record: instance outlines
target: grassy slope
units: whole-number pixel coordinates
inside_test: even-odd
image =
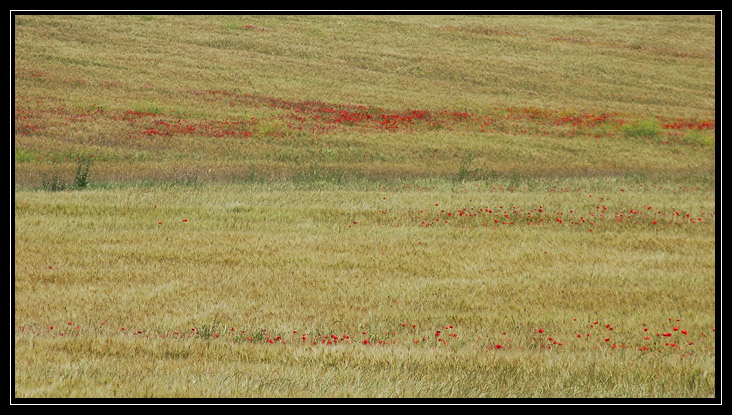
[[[131,90],[117,101],[103,104],[124,106],[147,100],[171,107],[182,104],[175,98],[182,85],[189,89],[218,89],[251,92],[294,100],[305,99],[394,107],[460,108],[478,111],[501,105],[545,106],[598,111],[617,111],[707,117],[714,112],[714,19],[707,16],[623,17],[450,17],[438,16],[397,18],[376,16],[358,17],[217,16],[207,17],[156,16],[152,18],[87,16],[45,17],[18,16],[16,24],[17,71],[37,69],[67,80],[82,78],[92,85],[86,90],[67,85],[68,101],[94,103],[100,99],[89,91],[101,81],[122,82]]]
[[[211,181],[240,180],[255,170],[260,178],[289,177],[311,173],[314,168],[347,175],[377,177],[454,177],[469,154],[474,168],[485,174],[565,175],[691,172],[706,174],[713,172],[713,131],[659,130],[660,125],[680,121],[694,123],[714,119],[714,23],[711,17],[463,17],[268,17],[264,16],[154,17],[18,16],[16,24],[16,127],[16,184],[37,187],[54,175],[71,182],[80,153],[95,155],[95,181],[185,180],[188,175]],[[400,130],[382,128],[374,123],[351,126],[316,121],[315,114],[269,107],[268,97],[296,106],[313,101],[338,111],[355,104],[390,114],[414,110],[471,114],[470,119],[459,121],[449,115],[436,116],[437,123],[417,122]],[[671,146],[636,139],[631,146],[616,138],[627,136],[622,129],[644,120],[658,118],[658,141],[671,141]],[[563,117],[611,115],[609,120],[577,131]],[[159,120],[182,128],[188,125],[198,128],[195,133],[160,136],[143,133],[160,128]],[[252,136],[221,136],[222,132],[235,129]],[[156,114],[129,120],[128,111]],[[703,148],[685,152],[689,142]],[[537,112],[539,120],[527,118],[527,111]],[[516,135],[521,137],[521,151],[516,150]]]
[[[493,16],[317,16],[20,16],[16,18],[15,253],[15,396],[478,397],[712,397],[715,389],[715,260],[714,19],[707,16]],[[402,123],[399,131],[368,121],[338,124],[315,117],[331,109],[356,112],[360,104],[376,117],[424,109],[433,118]],[[57,176],[61,187],[73,184],[79,157],[93,155],[87,190],[58,192],[39,191]],[[174,131],[160,122],[197,130],[163,137],[143,131]],[[341,343],[336,347],[321,344],[330,334]],[[673,122],[684,123],[681,129],[663,128]]]

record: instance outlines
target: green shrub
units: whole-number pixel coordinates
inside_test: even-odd
[[[21,148],[15,148],[14,153],[16,163],[17,162],[25,162],[34,161],[36,158],[34,153],[28,150],[25,150]]]
[[[711,147],[715,145],[715,137],[714,132],[702,131],[696,130],[692,130],[685,135],[684,138],[688,143],[697,145],[702,146],[707,146]]]
[[[624,134],[628,137],[651,138],[655,138],[660,133],[661,129],[660,122],[656,119],[647,119],[628,125],[623,126],[622,130]]]
[[[43,190],[52,191],[63,191],[68,187],[61,180],[58,173],[54,173],[50,178],[46,177],[43,178],[42,187]]]
[[[472,174],[476,172],[476,170],[470,168],[472,164],[473,159],[473,155],[469,152],[461,161],[459,170],[456,179],[457,182],[463,182],[469,179]]]
[[[91,158],[85,155],[79,157],[77,163],[77,169],[75,178],[74,187],[78,189],[85,189],[88,185],[88,177],[90,169],[91,163]]]

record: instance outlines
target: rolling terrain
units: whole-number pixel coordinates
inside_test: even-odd
[[[364,16],[26,15],[14,15],[13,266],[14,398],[103,397],[116,398],[716,398],[716,72],[715,15],[563,16]]]

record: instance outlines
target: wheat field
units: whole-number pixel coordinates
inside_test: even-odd
[[[718,309],[717,250],[716,15],[485,16],[417,15],[39,15],[13,14],[14,70],[12,350],[12,402],[35,398],[239,398],[266,399],[393,398],[517,399],[546,398],[645,398],[659,403],[686,397],[706,403],[720,402],[716,372]]]

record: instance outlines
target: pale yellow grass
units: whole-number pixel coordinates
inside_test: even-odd
[[[707,355],[697,355],[680,359],[678,355],[639,356],[635,353],[614,353],[591,351],[581,353],[508,351],[499,353],[466,347],[459,349],[436,349],[407,345],[370,348],[352,344],[327,347],[310,347],[295,345],[255,345],[216,341],[184,340],[180,341],[116,338],[100,340],[93,338],[31,340],[26,338],[18,342],[20,347],[49,354],[42,365],[30,358],[27,364],[16,366],[16,375],[22,386],[17,396],[85,397],[218,398],[224,397],[259,398],[448,398],[462,397],[485,398],[532,398],[641,397],[694,398],[711,396],[714,385],[714,357]]]
[[[14,225],[13,328],[15,397],[565,397],[716,398],[716,316],[716,61],[714,16],[45,16],[14,16]],[[442,124],[416,122],[396,133],[375,123],[339,126],[296,110],[308,101],[322,101],[320,109],[352,109],[351,104],[407,115],[410,109],[430,110]],[[161,123],[195,125],[197,134],[149,135]],[[577,131],[562,116],[611,117]],[[84,159],[93,159],[88,177],[78,177],[77,168]],[[220,136],[233,124],[250,135]],[[458,122],[449,113],[474,113]],[[681,130],[663,127],[679,120]],[[289,108],[269,107],[270,99]]]
[[[217,16],[155,16],[149,20],[136,16],[16,16],[16,73],[41,70],[69,104],[100,105],[125,109],[132,104],[153,104],[162,108],[190,110],[180,89],[219,89],[254,93],[294,100],[309,99],[395,108],[463,108],[475,111],[506,105],[704,117],[714,116],[715,16],[655,16]],[[27,79],[19,79],[15,93],[45,97],[47,88],[40,90]],[[119,95],[118,101],[100,100],[100,93]]]
[[[514,191],[497,190],[508,183],[471,183],[429,182],[376,187],[367,183],[343,185],[286,183],[126,188],[77,192],[16,192],[15,303],[16,396],[449,397],[710,397],[714,396],[715,326],[715,207],[711,187],[683,190],[672,184],[554,180],[548,183],[537,180],[520,184]],[[492,206],[530,209],[542,205],[547,212],[546,224],[464,228],[452,224],[420,228],[419,211]],[[640,209],[652,203],[654,209],[704,215],[701,223],[693,224],[665,217],[660,225],[599,223],[592,234],[585,227],[553,224],[555,211],[586,213],[593,210],[600,199],[612,210]],[[668,331],[678,324],[690,334],[677,338],[681,349],[665,346],[656,333]],[[349,335],[351,344],[323,345],[317,334]],[[207,337],[179,338],[194,329],[206,332]],[[547,350],[547,336],[564,343]],[[441,330],[448,344],[437,343],[435,330]],[[651,341],[644,340],[643,324],[650,328]],[[268,344],[265,339],[277,336],[287,341]],[[553,193],[554,186],[581,190]],[[386,344],[362,345],[365,338]],[[637,350],[651,345],[652,353]]]

